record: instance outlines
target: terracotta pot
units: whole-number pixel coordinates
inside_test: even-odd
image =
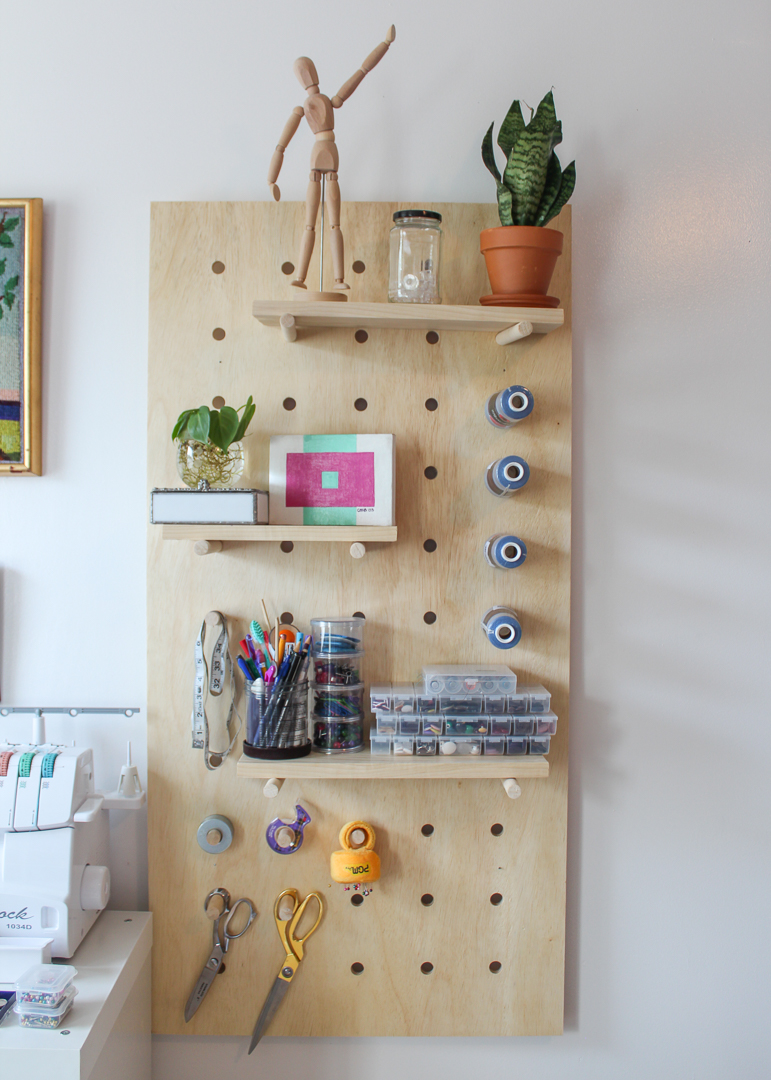
[[[517,295],[530,296],[546,296],[557,259],[563,248],[563,234],[555,230],[543,227],[515,226],[500,226],[481,231],[480,250],[484,256],[493,294],[514,303]]]

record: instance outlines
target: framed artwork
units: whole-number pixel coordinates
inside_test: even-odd
[[[0,199],[0,474],[41,474],[41,382],[40,378],[42,237],[43,199]]]

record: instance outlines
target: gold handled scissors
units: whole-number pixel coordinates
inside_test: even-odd
[[[231,908],[230,892],[223,888],[218,888],[211,891],[205,899],[204,909],[208,917],[213,918],[212,949],[185,1007],[185,1022],[189,1022],[199,1007],[223,965],[224,957],[228,950],[230,941],[242,936],[248,929],[258,913],[248,898],[239,898]],[[230,924],[240,905],[245,905],[248,910],[248,919],[242,930],[236,933],[231,932]],[[209,908],[216,896],[223,909],[215,916],[210,915]]]
[[[312,892],[301,902],[297,889],[287,889],[280,893],[274,904],[274,918],[286,955],[275,982],[264,1004],[255,1026],[248,1053],[252,1052],[266,1031],[287,991],[303,957],[305,943],[319,926],[323,913],[323,901],[320,893]],[[307,906],[313,898],[318,902],[318,915],[315,922],[302,938],[297,936],[298,926]]]

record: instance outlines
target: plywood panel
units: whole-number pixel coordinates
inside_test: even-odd
[[[292,345],[251,317],[253,300],[296,300],[280,267],[294,260],[304,212],[300,204],[155,204],[152,213],[149,393],[149,488],[177,483],[170,433],[178,412],[221,395],[238,407],[251,392],[259,405],[247,446],[246,482],[266,488],[270,433],[392,432],[396,435],[398,540],[352,560],[346,544],[297,543],[288,555],[275,543],[232,542],[223,553],[197,558],[190,541],[162,539],[159,527],[148,533],[149,803],[151,906],[155,914],[154,1031],[236,1035],[249,1034],[282,958],[271,910],[275,895],[288,886],[324,892],[329,909],[270,1032],[275,1035],[477,1035],[556,1034],[562,1029],[568,723],[571,365],[569,208],[556,220],[567,241],[551,288],[566,308],[563,328],[501,348],[491,334],[444,332],[433,346],[421,331],[373,329],[361,345],[351,329],[305,328]],[[495,603],[512,604],[524,625],[522,643],[508,656],[521,679],[549,686],[559,721],[547,779],[522,779],[522,798],[509,801],[499,780],[288,779],[275,801],[262,798],[262,780],[237,778],[235,756],[213,775],[190,745],[194,639],[205,611],[217,607],[232,621],[234,645],[264,598],[273,612],[291,611],[304,628],[313,616],[366,614],[366,681],[414,679],[425,662],[498,661],[478,625],[483,612]],[[210,930],[201,908],[207,890],[221,885],[256,902],[260,917],[228,955],[227,964],[190,1026],[183,1023],[183,1006],[209,950]],[[449,304],[474,304],[488,289],[478,245],[479,230],[495,223],[495,206],[444,204],[444,300]],[[387,290],[387,234],[395,204],[343,204],[347,265],[361,259],[367,270],[350,276],[353,301],[382,302]],[[377,830],[384,877],[359,908],[329,877],[328,860],[341,825],[354,817],[369,820]],[[533,416],[510,431],[494,430],[483,417],[483,402],[511,382],[529,386],[537,401]],[[482,477],[488,463],[507,452],[520,454],[530,462],[532,481],[517,497],[498,501],[485,490]],[[263,833],[273,816],[291,817],[299,800],[313,816],[301,852],[284,858],[269,851]],[[518,572],[493,571],[481,555],[486,537],[508,529],[526,539],[529,560]],[[237,827],[234,845],[217,858],[202,853],[194,838],[201,819],[213,812],[227,814]],[[434,481],[423,476],[428,464],[439,470]],[[287,396],[298,403],[290,413],[281,406]],[[435,553],[422,548],[426,538],[437,540]],[[215,259],[225,263],[224,274],[211,272]],[[361,396],[369,403],[362,413],[352,403]],[[430,838],[420,832],[427,821],[436,827]],[[435,896],[429,908],[419,902],[424,892]]]

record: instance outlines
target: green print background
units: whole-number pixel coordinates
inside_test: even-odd
[[[23,343],[23,271],[25,207],[5,208],[0,216],[0,460],[21,461],[21,401],[23,396],[22,373]]]

